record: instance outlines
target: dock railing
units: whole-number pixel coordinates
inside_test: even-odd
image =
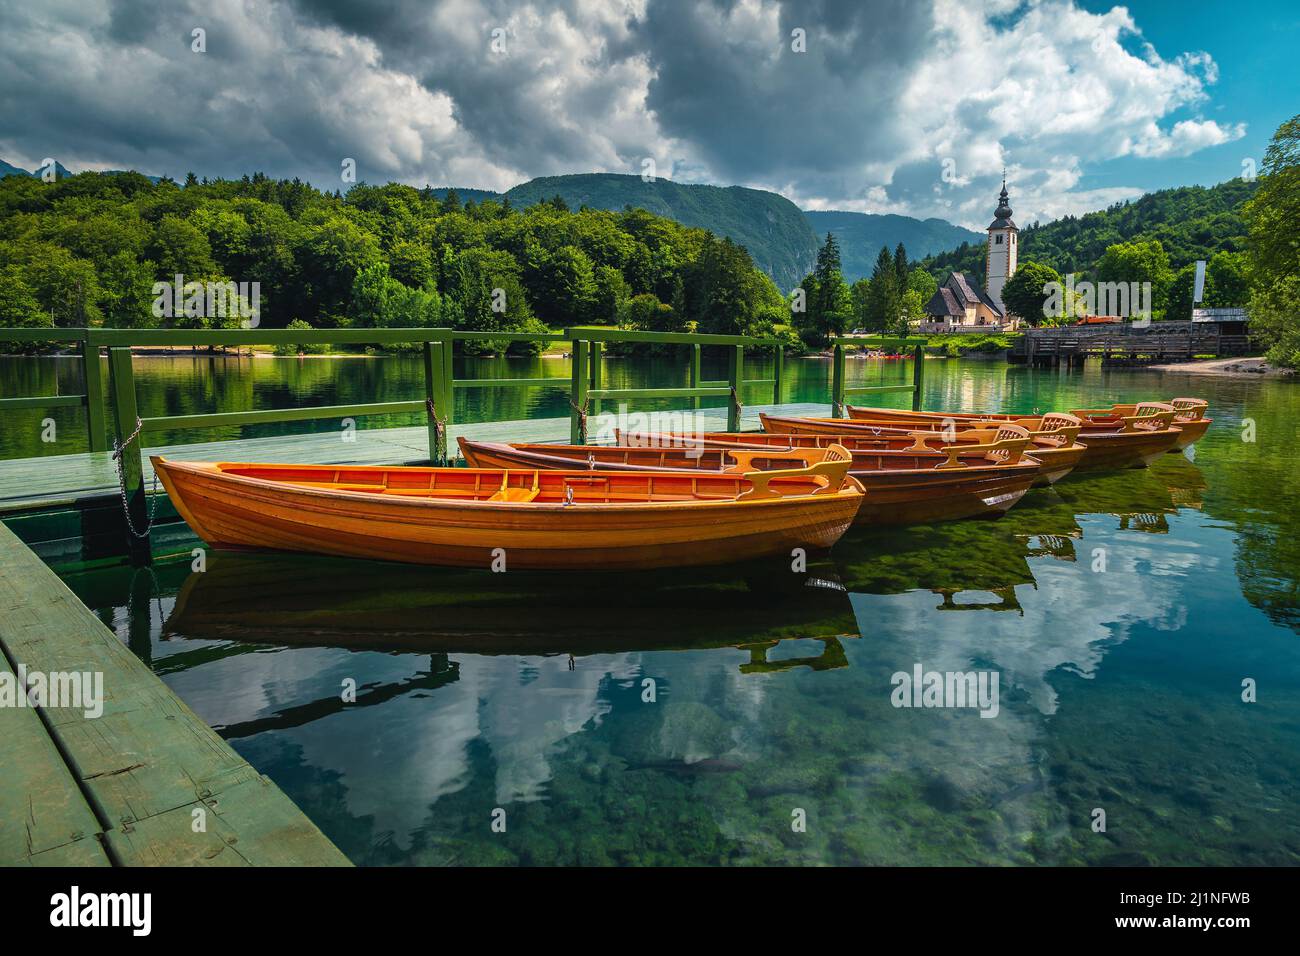
[[[599,327],[573,327],[564,331],[572,346],[571,425],[571,443],[586,443],[588,415],[599,411],[601,400],[628,401],[644,399],[689,398],[694,409],[699,409],[703,397],[729,397],[727,431],[739,431],[743,406],[741,395],[745,386],[771,386],[774,405],[781,402],[783,371],[783,348],[780,339],[727,335],[643,332]],[[604,343],[632,343],[680,345],[690,347],[687,388],[604,388],[601,379],[601,356]],[[774,352],[773,376],[765,379],[744,379],[744,352],[746,348],[772,348]],[[728,372],[727,380],[703,381],[701,375],[701,355],[703,346],[720,346],[726,349]]]
[[[833,417],[845,417],[846,400],[847,395],[895,392],[910,392],[912,396],[912,411],[920,410],[924,375],[924,346],[928,340],[918,337],[845,336],[833,338],[832,395]],[[913,379],[911,385],[872,385],[850,386],[846,382],[845,354],[847,348],[864,348],[878,351],[901,350],[913,348]]]
[[[569,388],[572,440],[585,442],[587,415],[592,403],[646,399],[689,398],[697,410],[703,397],[730,397],[728,428],[739,429],[742,389],[747,386],[771,386],[774,404],[781,400],[783,353],[780,340],[761,337],[644,332],[597,327],[573,327],[561,333],[463,332],[445,328],[268,330],[264,329],[193,330],[171,329],[0,329],[0,342],[73,345],[80,351],[84,367],[85,393],[0,399],[0,410],[84,406],[90,451],[107,451],[106,410],[112,419],[113,448],[121,464],[130,517],[144,519],[141,449],[144,435],[165,431],[424,412],[428,421],[429,461],[442,465],[448,461],[448,432],[453,420],[455,390],[467,388],[548,386]],[[418,343],[424,359],[424,398],[385,402],[140,417],[137,408],[132,348],[333,345],[391,345]],[[459,341],[567,343],[571,349],[572,373],[566,377],[455,379],[452,364],[454,344]],[[691,348],[687,388],[603,388],[601,358],[605,342],[682,345]],[[705,345],[727,348],[728,378],[719,382],[701,379],[701,350]],[[774,370],[771,378],[744,379],[745,348],[773,348]],[[106,391],[99,360],[101,349],[107,352],[109,374]]]

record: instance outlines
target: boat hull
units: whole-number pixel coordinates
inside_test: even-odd
[[[498,501],[464,501],[337,492],[223,473],[215,465],[154,460],[155,469],[180,514],[212,548],[288,551],[458,567],[521,569],[642,569],[731,563],[774,555],[788,556],[793,547],[822,551],[832,546],[854,520],[862,495],[856,482],[847,482],[838,492],[743,501],[721,499],[615,503],[581,501],[576,504]],[[346,469],[347,480],[372,472],[425,473],[439,469]],[[576,479],[617,484],[621,477],[592,474]],[[572,476],[557,473],[538,475],[544,486]],[[310,474],[311,466],[295,467],[296,474]],[[713,482],[737,481],[730,476],[716,476]],[[341,470],[322,467],[322,474]]]
[[[866,490],[854,523],[861,525],[902,525],[1000,515],[1020,500],[1039,475],[1040,464],[1034,460],[1012,465],[993,465],[940,469],[934,467],[946,457],[939,453],[911,454],[897,450],[851,450],[854,458],[849,474]],[[641,448],[563,445],[515,447],[510,444],[462,440],[461,447],[466,460],[476,467],[521,468],[571,467],[593,456],[599,469],[663,470],[688,473],[721,468],[725,450],[721,448]],[[611,459],[633,452],[657,456],[661,464],[655,466],[622,464]],[[774,464],[779,462],[779,452],[774,450]]]
[[[1181,435],[1181,426],[1154,430],[1123,431],[1117,427],[1085,428],[1080,431],[1077,442],[1088,448],[1075,467],[1081,471],[1145,467],[1168,451],[1175,450]],[[920,412],[907,412],[884,409],[867,409],[851,406],[852,421],[866,426],[916,423],[920,427],[943,427],[943,423],[962,425],[983,421],[1009,422],[1033,429],[1040,416],[996,414]]]
[[[788,436],[798,439],[820,438],[847,441],[850,450],[855,450],[854,440],[911,443],[910,433],[919,430],[932,430],[939,434],[944,430],[939,423],[925,421],[912,424],[869,424],[849,421],[772,416],[760,412],[760,418],[766,431],[775,436]],[[1052,446],[1035,441],[1026,452],[1041,463],[1039,475],[1033,485],[1040,487],[1050,486],[1066,476],[1081,463],[1087,452],[1086,446],[1080,443],[1063,446]],[[737,441],[752,441],[751,437],[734,433]]]

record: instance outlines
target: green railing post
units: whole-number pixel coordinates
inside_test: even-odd
[[[103,380],[99,360],[99,346],[91,343],[89,333],[81,343],[81,351],[84,372],[86,412],[89,450],[93,452],[106,451],[108,447],[106,435]]]
[[[914,350],[913,390],[912,399],[912,411],[921,411],[922,399],[922,392],[924,373],[924,345],[917,345]]]
[[[841,344],[835,343],[833,351],[832,386],[832,417],[843,417],[845,413],[845,359],[844,348]]]
[[[702,347],[698,344],[692,344],[689,363],[688,385],[692,388],[700,388],[701,376],[701,367]],[[691,401],[693,409],[697,411],[702,407],[701,397],[696,396]]]
[[[143,476],[142,455],[143,433],[137,431],[139,422],[133,376],[131,348],[126,347],[108,349],[108,361],[115,433],[121,454],[116,464],[126,507],[124,519],[127,523],[128,552],[133,563],[149,563],[151,558],[148,536],[139,538],[130,529],[142,530],[146,529],[147,513]]]
[[[589,388],[594,390],[602,388],[602,350],[603,344],[599,341],[591,341],[589,345],[589,357],[590,365]],[[599,414],[601,406],[601,401],[597,399],[592,399],[592,414]]]
[[[450,342],[444,339],[425,341],[424,346],[424,366],[430,457],[431,465],[444,466],[448,461],[448,438],[447,429],[452,404],[445,398],[450,389],[446,388],[444,354],[450,347]]]
[[[729,372],[728,381],[732,392],[728,409],[728,431],[732,432],[739,431],[741,426],[741,391],[743,384],[743,345],[734,345],[728,351],[728,360]]]
[[[571,344],[572,354],[571,415],[571,427],[570,440],[572,444],[584,444],[586,439],[586,423],[588,396],[588,341],[581,339],[574,339]]]
[[[780,405],[782,401],[783,381],[783,369],[784,349],[783,345],[778,343],[775,348],[774,355],[773,380],[773,405]]]

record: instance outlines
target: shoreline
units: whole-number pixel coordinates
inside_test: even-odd
[[[1184,363],[1161,364],[1148,366],[1150,370],[1166,373],[1177,373],[1197,375],[1211,375],[1229,377],[1253,377],[1279,379],[1292,377],[1295,373],[1291,370],[1270,366],[1264,357],[1247,357],[1196,361]]]

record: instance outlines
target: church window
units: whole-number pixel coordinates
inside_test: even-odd
[[[1003,238],[1001,234],[1000,234],[996,236],[996,241],[997,245],[1002,243],[1002,238]]]

